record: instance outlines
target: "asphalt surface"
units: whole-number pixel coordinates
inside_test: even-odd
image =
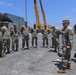
[[[31,48],[31,34],[30,37],[30,49],[32,50],[27,50],[26,48],[23,52],[21,49],[22,38],[20,36],[19,39],[19,51],[15,52],[11,52],[11,54],[8,54],[4,57],[0,58],[0,75],[60,75],[62,74],[58,74],[57,71],[57,69],[58,71],[60,67],[61,69],[61,55],[57,55],[59,54],[52,51],[55,49],[51,48],[50,49],[51,45],[51,35],[49,35],[49,44],[49,48],[45,48],[47,47],[43,48],[42,45],[42,35],[40,34],[38,34],[38,48]],[[76,40],[75,42],[76,38],[76,35],[74,35],[74,43],[72,51],[71,55],[72,54],[71,58],[72,56],[71,60],[72,68],[71,70],[67,70],[67,72],[62,75],[76,75],[76,59],[73,57],[76,49]],[[61,49],[61,40],[60,42],[60,47]],[[60,49],[60,53],[62,53],[62,50]]]

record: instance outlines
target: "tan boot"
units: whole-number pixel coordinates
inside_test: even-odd
[[[66,70],[61,69],[56,72],[58,73],[66,73]]]

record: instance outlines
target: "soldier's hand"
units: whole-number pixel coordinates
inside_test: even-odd
[[[70,46],[66,46],[66,48],[70,48]]]

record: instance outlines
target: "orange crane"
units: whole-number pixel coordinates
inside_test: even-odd
[[[41,28],[42,27],[42,23],[41,25],[39,14],[38,9],[38,5],[36,1],[37,0],[34,0],[34,8],[35,10],[37,23],[36,23],[38,28]]]
[[[42,1],[43,0],[39,0],[42,12],[43,19],[44,23],[44,26],[47,26],[45,13],[43,8]]]

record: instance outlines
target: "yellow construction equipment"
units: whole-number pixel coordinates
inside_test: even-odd
[[[38,9],[38,5],[36,1],[37,0],[34,0],[34,7],[36,15],[36,18],[37,22],[36,23],[38,28],[41,28],[42,27],[42,23],[41,25],[39,14]]]
[[[44,29],[44,26],[48,26],[46,27],[50,29],[52,26],[48,25],[47,25],[45,13],[43,8],[42,1],[43,0],[39,0],[42,13],[43,19],[44,24],[43,25],[41,24],[39,14],[37,1],[35,0],[34,1],[34,7],[36,15],[36,22],[37,20],[36,24],[38,28]]]
[[[45,27],[47,25],[46,20],[45,12],[44,11],[42,3],[42,0],[39,0],[41,8],[43,18],[44,24]]]

